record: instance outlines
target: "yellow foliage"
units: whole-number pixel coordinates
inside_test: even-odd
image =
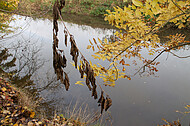
[[[91,55],[96,59],[103,60],[107,60],[111,62],[109,67],[106,68],[100,65],[93,65],[93,69],[96,71],[96,75],[101,76],[106,85],[115,86],[114,81],[120,78],[128,78],[130,81],[131,77],[122,72],[127,72],[127,66],[130,66],[130,63],[124,62],[124,60],[119,64],[123,66],[120,71],[117,67],[118,64],[121,59],[128,58],[136,57],[140,60],[146,63],[151,62],[145,60],[140,53],[141,49],[145,48],[149,51],[148,54],[153,55],[161,50],[168,50],[175,46],[178,46],[179,43],[185,43],[183,35],[177,34],[173,36],[169,36],[170,40],[168,43],[161,45],[159,36],[156,33],[168,23],[173,23],[179,28],[185,28],[184,22],[190,21],[190,0],[183,1],[173,0],[146,0],[144,4],[139,0],[132,0],[133,4],[123,8],[118,7],[114,7],[114,11],[107,10],[107,14],[105,14],[105,21],[107,21],[112,25],[120,29],[120,31],[116,31],[114,35],[118,38],[116,42],[110,42],[106,39],[102,41],[98,39],[100,45],[99,51]],[[151,70],[159,71],[154,67],[149,66]],[[94,44],[90,41],[91,46],[86,47],[89,48]],[[107,83],[110,82],[110,84]]]
[[[74,84],[76,84],[84,86],[85,85],[81,83],[85,81],[78,81]]]
[[[30,116],[30,118],[34,118],[35,114],[35,112],[31,111]]]
[[[15,18],[12,18],[11,12],[15,10],[17,9],[19,0],[1,0],[0,3],[0,10],[1,8],[0,13],[0,32],[3,33],[7,33],[12,31],[9,29],[9,25],[10,21],[14,19]],[[10,12],[11,13],[4,13],[6,12]]]

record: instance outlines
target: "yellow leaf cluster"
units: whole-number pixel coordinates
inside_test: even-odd
[[[93,65],[97,76],[101,76],[106,85],[114,86],[114,81],[118,78],[125,78],[132,79],[123,72],[127,72],[127,66],[129,66],[129,63],[119,63],[122,65],[121,70],[117,69],[117,65],[121,59],[128,58],[136,57],[140,60],[144,59],[140,53],[143,47],[147,49],[149,55],[153,55],[158,52],[162,49],[167,49],[175,46],[179,43],[184,41],[183,35],[176,35],[170,37],[170,42],[164,45],[160,44],[160,39],[157,33],[163,27],[168,23],[172,23],[180,28],[185,27],[184,23],[190,21],[190,1],[166,0],[147,0],[143,3],[139,0],[132,0],[132,4],[127,7],[122,8],[118,7],[114,7],[114,11],[107,10],[107,14],[105,14],[105,21],[107,21],[114,26],[120,30],[116,31],[114,35],[118,39],[114,42],[110,42],[106,39],[102,41],[98,39],[99,44],[94,40],[97,44],[102,45],[97,49],[100,50],[92,55],[95,59],[106,60],[111,62],[108,68],[106,68],[100,65]],[[90,49],[94,46],[90,40],[90,45],[86,48]]]
[[[12,15],[10,13],[6,13],[4,12],[8,11],[10,12],[15,10],[16,8],[17,10],[19,0],[1,0],[0,3],[0,9],[4,11],[0,11],[0,32],[2,33],[6,33],[11,32],[9,25],[10,21],[13,20]]]

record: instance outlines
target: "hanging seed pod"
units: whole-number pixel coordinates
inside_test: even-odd
[[[77,49],[75,41],[72,35],[71,34],[70,39],[71,45],[70,54],[72,57],[72,59],[75,63],[75,67],[77,70],[77,59],[79,55],[78,49]]]
[[[81,75],[81,78],[85,77],[84,76],[84,70],[83,70],[81,65],[83,64],[81,64],[79,67],[79,71]]]
[[[55,33],[53,33],[53,44],[56,46],[53,48],[57,47],[58,49],[58,41],[59,41]]]
[[[112,102],[111,97],[110,99],[107,95],[104,106],[105,111],[107,111],[110,106],[112,105]]]
[[[69,80],[68,76],[64,71],[65,76],[64,83],[66,90],[67,91],[68,91],[70,84],[69,85]]]
[[[88,78],[86,78],[86,84],[90,91],[92,90],[91,85],[90,87],[90,82]]]
[[[98,101],[99,104],[100,102],[99,106],[101,106],[101,115],[104,109],[104,107],[105,99],[103,95],[103,91],[101,91],[101,95]]]
[[[65,68],[66,66],[67,59],[66,58],[64,54],[63,55],[63,63],[62,67]]]
[[[65,45],[67,48],[67,40],[68,34],[66,30],[64,30],[65,38]]]
[[[61,10],[65,5],[65,0],[56,0],[54,5],[53,8],[53,64],[54,70],[57,76],[57,80],[60,80],[65,86],[66,91],[68,91],[70,85],[68,76],[64,71],[63,70],[64,67],[65,69],[67,60],[64,54],[62,56],[63,50],[58,49],[59,41],[58,36],[57,38],[58,30],[58,19],[60,15],[61,17]],[[97,92],[97,88],[95,74],[93,69],[86,59],[85,59],[83,55],[81,53],[82,57],[82,62],[79,67],[79,71],[82,79],[84,76],[85,73],[86,75],[86,84],[89,89],[91,92],[94,99],[97,99],[98,97]],[[67,48],[68,40],[68,35],[70,35],[70,44],[71,42],[70,55],[72,56],[72,60],[73,60],[75,64],[75,68],[77,69],[77,62],[79,54],[79,50],[78,49],[75,41],[73,35],[68,34],[68,32],[65,27],[64,31],[65,39],[65,45]],[[107,111],[110,106],[112,105],[112,101],[107,94],[106,100],[104,96],[104,94],[103,90],[101,93],[101,96],[98,101],[99,105],[101,105],[101,112],[102,114],[103,110]],[[103,47],[100,46],[99,48],[95,39],[93,39],[95,44],[96,44],[99,49]],[[62,53],[58,53],[58,51],[59,51]],[[102,87],[99,84],[100,88]],[[63,73],[63,72],[64,72],[64,76]]]
[[[97,94],[96,87],[98,86],[94,85],[93,84],[92,95],[93,97],[94,95],[94,99],[97,99]]]
[[[65,0],[60,0],[60,6],[59,10],[61,10],[65,5]]]

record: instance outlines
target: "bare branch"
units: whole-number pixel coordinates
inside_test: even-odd
[[[18,10],[10,11],[5,10],[0,8],[0,11],[5,13],[9,13],[13,14],[17,13]]]
[[[134,75],[134,76],[138,73],[143,69],[143,70],[142,74],[145,70],[145,66],[146,67],[155,61],[159,56],[165,52],[167,52],[173,49],[175,49],[179,47],[185,46],[186,45],[190,45],[190,41],[189,43],[183,43],[176,46],[172,47],[168,49],[165,49],[159,53],[156,57],[149,62],[147,63],[138,70]],[[190,57],[190,56],[189,55],[189,57]]]
[[[169,53],[170,53],[175,56],[179,58],[189,58],[190,56],[190,55],[188,56],[179,56],[174,53],[170,51]]]

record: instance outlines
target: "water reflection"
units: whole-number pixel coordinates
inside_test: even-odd
[[[190,103],[190,98],[189,100],[190,92],[189,93],[190,86],[189,84],[190,80],[189,75],[190,63],[189,59],[181,59],[165,53],[157,60],[162,63],[158,67],[157,77],[152,76],[148,77],[143,77],[136,76],[129,81],[125,79],[119,79],[116,83],[117,86],[113,87],[103,87],[108,92],[113,101],[113,104],[109,111],[111,112],[114,121],[113,126],[121,125],[119,126],[134,125],[154,125],[162,123],[162,117],[170,121],[176,120],[179,117],[182,121],[183,125],[188,125],[189,121],[188,117],[181,118],[182,114],[174,112],[177,110],[183,111],[184,105]],[[19,37],[13,39],[15,40],[22,40],[22,37],[27,38],[31,35],[34,35],[32,42],[39,40],[33,45],[31,47],[35,46],[40,47],[41,51],[39,56],[46,61],[35,73],[36,74],[32,78],[36,85],[35,86],[38,90],[40,95],[44,100],[45,111],[49,111],[49,113],[53,113],[54,109],[59,108],[60,112],[65,106],[69,105],[70,101],[79,99],[82,102],[87,102],[92,110],[93,111],[98,109],[96,101],[89,97],[91,94],[85,86],[75,85],[74,83],[81,79],[79,74],[72,65],[68,65],[67,71],[71,81],[70,91],[66,92],[63,85],[56,81],[56,76],[54,75],[52,55],[52,22],[48,20],[44,20],[36,19],[35,21],[27,17],[26,21],[31,20],[28,29]],[[97,28],[95,29],[89,26],[83,26],[66,22],[66,24],[71,33],[75,35],[75,39],[79,48],[87,59],[93,61],[94,63],[99,62],[106,66],[106,63],[95,60],[90,55],[94,53],[90,50],[86,50],[86,48],[89,43],[89,39],[98,38],[102,39],[106,35],[110,36],[114,31],[110,29],[103,29]],[[59,33],[58,36],[60,39],[60,48],[64,49],[67,55],[69,55],[70,49],[64,47],[64,34]],[[185,55],[189,54],[189,50],[176,50],[176,53],[180,55]],[[20,19],[17,23],[22,25],[26,20]],[[63,27],[60,27],[59,31],[64,31]],[[9,44],[14,41],[9,39]],[[189,33],[188,29],[186,35],[189,36]],[[71,58],[67,60],[71,63]]]

